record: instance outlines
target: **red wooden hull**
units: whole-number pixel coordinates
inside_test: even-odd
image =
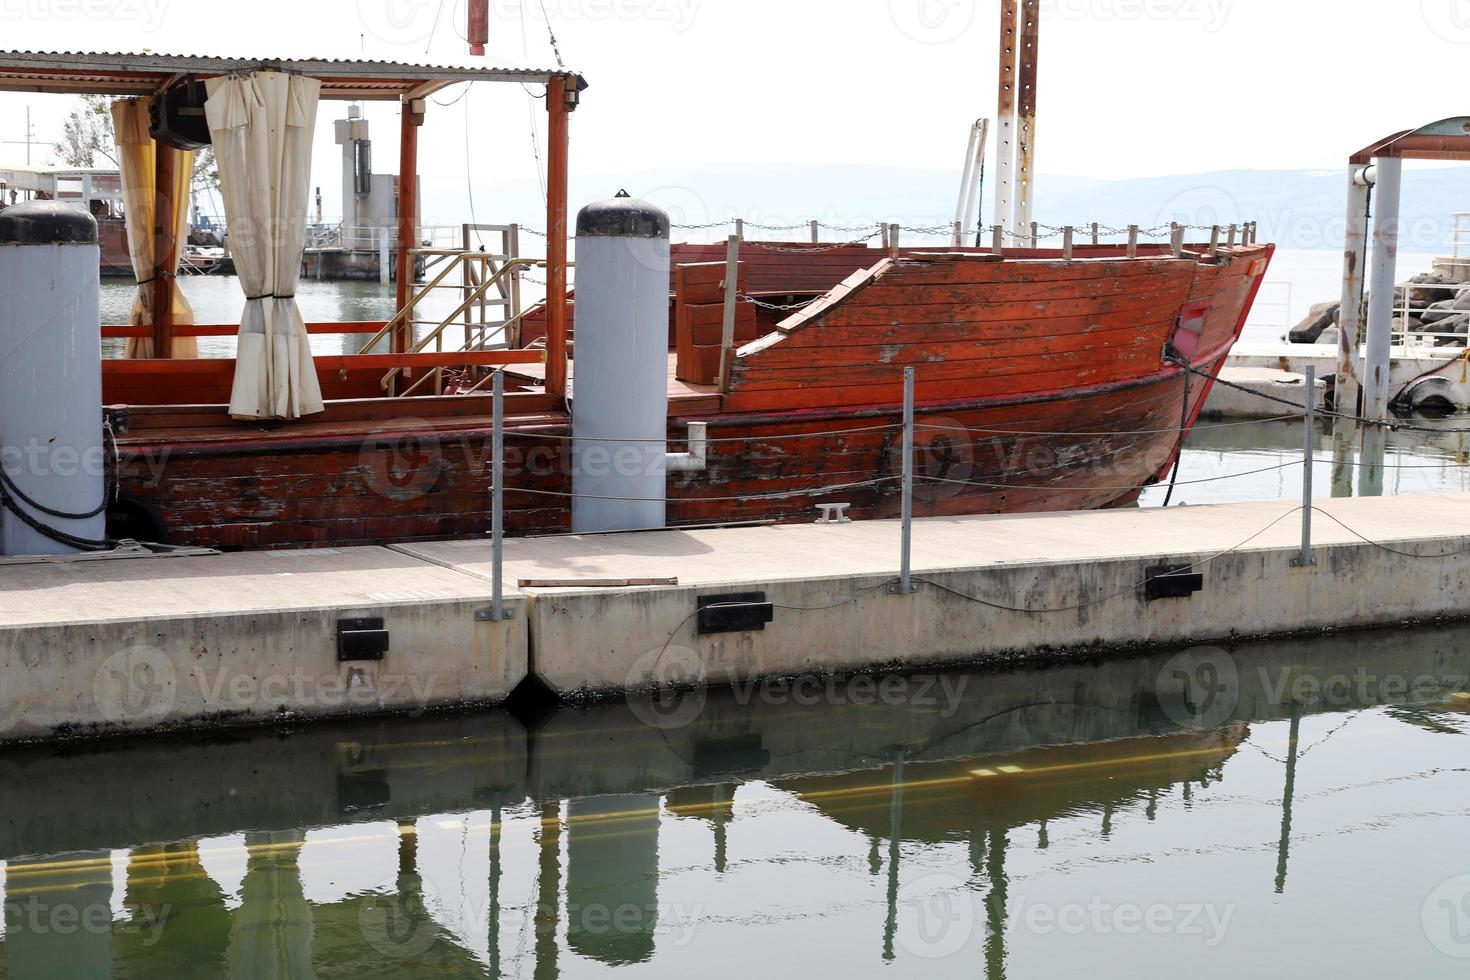
[[[918,380],[918,485],[915,511],[922,516],[1100,508],[1128,503],[1168,472],[1182,444],[1180,424],[1192,425],[1208,395],[1208,383],[1164,358],[1182,320],[1200,313],[1191,364],[1213,376],[1239,334],[1272,252],[1268,245],[1227,249],[1217,263],[1154,256],[1124,261],[1117,250],[1095,249],[1114,261],[1007,261],[919,255],[888,265],[874,249],[806,265],[788,253],[749,273],[751,292],[816,294],[859,268],[871,270],[815,315],[796,315],[741,351],[726,390],[671,381],[670,441],[677,451],[688,421],[707,421],[712,442],[708,471],[669,480],[669,522],[674,525],[811,520],[816,502],[850,502],[855,519],[896,517],[900,506],[902,368],[914,365]],[[489,530],[489,400],[476,396],[338,403],[321,419],[269,429],[227,422],[217,409],[155,407],[130,410],[122,427],[120,483],[125,496],[115,530],[187,544],[237,548],[350,545],[482,535]],[[507,526],[511,533],[558,533],[570,528],[568,419],[558,404],[534,392],[536,373],[528,365],[524,389],[509,396]],[[705,261],[701,247],[678,247],[675,261]]]

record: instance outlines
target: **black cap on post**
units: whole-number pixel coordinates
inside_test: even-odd
[[[32,201],[11,206],[0,212],[0,245],[23,245],[70,244],[96,245],[98,241],[98,225],[92,214],[57,201]]]
[[[671,231],[671,222],[667,213],[650,203],[632,198],[626,191],[621,191],[615,198],[590,204],[579,211],[576,236],[669,239]]]

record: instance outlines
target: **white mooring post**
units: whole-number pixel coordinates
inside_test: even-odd
[[[1306,428],[1304,461],[1305,467],[1304,478],[1302,532],[1302,546],[1300,555],[1292,564],[1297,567],[1311,567],[1316,564],[1312,556],[1312,538],[1311,534],[1314,494],[1313,486],[1316,442],[1316,365],[1307,365],[1306,370]]]
[[[820,226],[819,221],[813,219],[810,223],[810,233],[812,245],[820,243]]]
[[[912,540],[915,422],[915,368],[909,367],[904,370],[904,412],[903,435],[901,563],[900,583],[892,590],[897,594],[910,596],[918,591],[912,584],[911,560]]]
[[[996,255],[1004,255],[1004,235],[1005,231],[1002,225],[996,225],[992,227],[992,236],[993,240],[992,249]]]
[[[1388,417],[1389,381],[1396,286],[1396,262],[1399,238],[1402,159],[1385,157],[1376,159],[1377,190],[1372,239],[1373,247],[1367,332],[1367,357],[1362,379],[1365,416],[1370,420],[1385,421]]]

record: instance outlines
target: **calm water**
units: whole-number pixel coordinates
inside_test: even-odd
[[[218,744],[152,744],[0,754],[0,850],[5,907],[0,972],[11,978],[170,977],[935,977],[1464,977],[1470,950],[1470,861],[1462,841],[1470,812],[1470,627],[1419,633],[1391,632],[1175,653],[1045,669],[717,692],[680,701],[563,709],[529,727],[505,714],[400,721],[231,738]]]
[[[1301,499],[1304,475],[1305,422],[1300,420],[1243,424],[1202,423],[1192,434],[1184,453],[1173,504],[1194,505]],[[1382,494],[1470,493],[1470,416],[1462,415],[1440,420],[1416,418],[1413,425],[1439,430],[1432,432],[1394,432],[1389,435],[1383,474]],[[1364,484],[1365,464],[1357,445],[1347,458],[1345,481],[1335,463],[1330,425],[1319,425],[1314,472],[1314,494],[1317,498],[1379,495]],[[1163,486],[1150,489],[1142,497],[1142,506],[1161,506],[1167,491]]]

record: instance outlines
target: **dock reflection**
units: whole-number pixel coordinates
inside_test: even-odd
[[[1291,888],[1294,785],[1303,766],[1300,727],[1309,719],[1379,709],[1394,725],[1458,736],[1470,707],[1470,626],[1416,634],[1363,634],[936,679],[922,697],[912,682],[898,698],[857,697],[861,681],[821,683],[822,697],[794,699],[778,689],[711,692],[690,724],[651,728],[629,704],[560,709],[527,725],[505,713],[309,729],[289,736],[261,733],[211,743],[122,744],[98,749],[18,750],[0,756],[0,837],[5,905],[0,972],[10,977],[578,976],[593,966],[672,969],[709,937],[757,922],[778,924],[806,901],[812,916],[848,916],[873,964],[920,962],[940,948],[955,974],[1006,976],[1013,867],[1018,855],[1050,849],[1055,826],[1086,824],[1093,842],[1149,831],[1162,803],[1228,782],[1257,725],[1286,724],[1291,732],[1272,792],[1282,799],[1274,892]],[[915,935],[914,901],[977,916],[951,952],[948,938]],[[914,899],[915,876],[935,878],[935,853],[952,846],[964,857],[938,875],[953,884]],[[1407,690],[1381,680],[1411,678]]]

